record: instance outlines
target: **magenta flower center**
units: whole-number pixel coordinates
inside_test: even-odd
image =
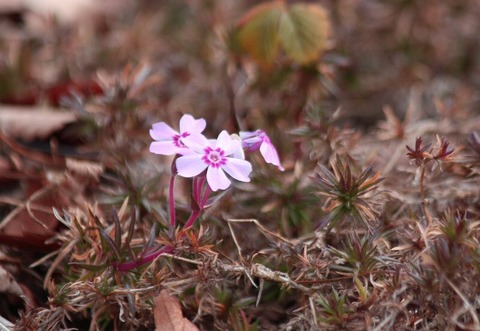
[[[206,147],[204,151],[204,155],[201,159],[209,166],[211,166],[217,168],[227,163],[227,159],[224,155],[225,153],[222,149],[218,147],[214,149],[210,148],[212,147]]]
[[[188,132],[185,132],[181,134],[175,134],[177,135],[173,136],[173,144],[177,147],[182,148],[186,147],[185,146],[181,140],[181,138],[184,138],[190,135]]]

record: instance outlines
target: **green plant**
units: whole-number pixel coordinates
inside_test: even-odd
[[[322,165],[318,165],[315,176],[311,178],[318,188],[318,195],[328,197],[324,204],[324,208],[326,215],[321,221],[318,228],[322,228],[328,224],[327,231],[329,231],[333,228],[341,226],[348,222],[360,221],[367,229],[370,228],[370,223],[375,220],[376,211],[376,200],[367,194],[377,189],[377,184],[382,181],[379,171],[372,175],[372,167],[366,169],[359,175],[354,174],[349,164],[337,157],[336,161],[331,163],[332,172]]]

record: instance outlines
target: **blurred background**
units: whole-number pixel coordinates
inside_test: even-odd
[[[0,5],[0,102],[4,104],[19,104],[58,103],[59,96],[75,88],[83,92],[95,93],[98,71],[110,73],[128,64],[148,63],[161,73],[164,82],[156,87],[158,109],[186,112],[213,113],[215,109],[229,107],[225,89],[225,61],[230,61],[235,53],[234,47],[225,41],[229,30],[237,24],[245,13],[262,1],[197,0],[193,1],[112,1],[73,0],[68,2],[56,0],[35,1],[31,0],[4,0]],[[398,113],[404,112],[413,88],[424,100],[427,112],[434,117],[433,97],[447,98],[452,102],[460,102],[460,107],[478,107],[479,67],[479,26],[480,4],[474,0],[419,1],[400,0],[378,1],[307,1],[324,6],[328,13],[331,25],[329,40],[317,62],[322,75],[316,81],[320,86],[309,98],[323,99],[322,106],[333,109],[341,105],[348,117],[368,126],[380,116],[384,105],[389,104]],[[254,106],[282,113],[281,108],[296,107],[288,102],[288,93],[283,93],[278,99],[280,89],[293,91],[297,77],[288,70],[274,76],[276,81],[262,82],[278,93],[271,99],[266,94],[259,98],[253,92],[237,99],[239,112],[250,112]],[[237,94],[241,78],[234,77],[232,84]],[[248,71],[247,58],[242,65]]]

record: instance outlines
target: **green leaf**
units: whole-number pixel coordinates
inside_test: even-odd
[[[279,39],[281,45],[288,57],[300,64],[306,64],[316,60],[320,54],[324,49],[330,30],[330,24],[325,10],[321,7],[317,5],[299,4],[295,4],[289,10],[282,13],[279,28]]]
[[[280,0],[276,0],[269,2],[263,3],[254,7],[243,16],[238,25],[238,33],[234,39],[244,51],[250,55],[262,68],[267,69],[272,67],[281,47],[285,52],[288,58],[300,64],[307,64],[317,59],[320,54],[324,49],[330,30],[330,23],[326,12],[321,6],[313,4],[296,4],[290,7]]]
[[[270,67],[273,63],[279,50],[278,29],[283,10],[283,3],[278,1],[275,1],[259,5],[250,10],[241,20],[238,40],[242,48],[256,61],[264,68]]]

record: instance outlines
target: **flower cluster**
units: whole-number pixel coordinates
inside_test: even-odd
[[[204,210],[213,203],[208,199],[212,191],[224,190],[230,187],[231,183],[230,177],[243,182],[250,182],[249,176],[252,171],[252,164],[245,159],[245,151],[250,153],[258,150],[267,162],[276,166],[283,171],[277,152],[266,133],[261,130],[250,132],[241,132],[237,135],[231,135],[225,130],[220,133],[216,139],[207,139],[202,133],[205,129],[207,122],[203,119],[197,119],[186,113],[180,120],[178,132],[164,122],[154,123],[149,135],[154,139],[150,146],[150,152],[162,155],[175,155],[172,166],[172,173],[170,179],[168,204],[170,233],[173,234],[177,226],[174,189],[176,175],[192,179],[191,214],[181,227],[179,234],[181,238],[186,235],[186,230],[191,228],[199,218]],[[116,269],[122,272],[126,272],[132,269],[150,262],[161,255],[174,252],[175,248],[171,245],[160,245],[150,251],[146,251],[135,259],[116,264]]]
[[[259,149],[266,162],[276,166],[283,171],[276,149],[264,131],[260,130],[249,132],[241,132],[237,135],[231,135],[225,130],[220,133],[217,139],[207,139],[202,133],[206,126],[206,121],[202,119],[194,119],[192,115],[184,114],[180,120],[178,132],[164,122],[155,123],[149,133],[155,141],[150,144],[150,152],[162,155],[178,155],[175,164],[178,175],[183,177],[190,178],[205,174],[208,184],[212,191],[225,190],[232,184],[227,175],[242,182],[249,182],[252,169],[250,162],[246,160],[244,150],[251,153]]]

